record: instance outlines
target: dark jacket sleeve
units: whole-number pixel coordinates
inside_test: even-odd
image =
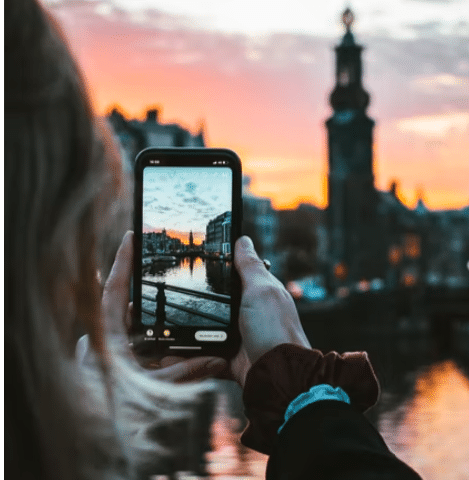
[[[368,421],[363,414],[355,410],[352,406],[340,401],[328,400],[314,403],[302,409],[289,420],[276,439],[267,467],[266,480],[303,480],[307,479],[322,480],[421,480],[418,474],[400,460],[390,451],[379,433]]]
[[[375,404],[379,395],[379,387],[377,379],[367,355],[363,352],[347,353],[340,355],[334,351],[324,355],[320,351],[283,343],[267,353],[252,366],[247,375],[243,395],[245,410],[249,423],[241,438],[243,444],[270,456],[267,469],[267,480],[322,479],[333,480],[378,479],[419,480],[419,476],[390,452],[381,436],[362,413]],[[290,402],[317,384],[328,384],[334,387],[341,387],[349,396],[352,405],[332,400],[316,402],[300,410],[287,422],[279,435],[277,431],[284,421],[284,414]]]

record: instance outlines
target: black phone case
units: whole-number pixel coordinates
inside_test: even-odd
[[[157,359],[167,356],[217,356],[229,359],[238,352],[241,341],[238,325],[239,310],[241,297],[241,283],[233,261],[231,272],[231,321],[227,329],[228,340],[223,342],[198,342],[194,340],[196,331],[202,328],[190,326],[178,327],[178,334],[184,337],[182,349],[174,350],[174,344],[157,339],[149,340],[145,334],[149,326],[142,324],[142,236],[143,188],[143,170],[156,158],[166,166],[209,166],[218,161],[228,161],[233,173],[232,192],[232,233],[231,252],[234,252],[234,243],[241,234],[242,216],[242,208],[241,185],[242,180],[241,163],[238,156],[230,150],[226,149],[194,148],[147,148],[137,155],[135,163],[134,214],[134,266],[133,289],[133,317],[130,335],[133,348],[137,356],[150,357]],[[155,303],[162,308],[161,293],[159,288]],[[200,350],[194,346],[202,346]],[[160,294],[160,303],[157,302]],[[160,324],[157,329],[162,329]]]

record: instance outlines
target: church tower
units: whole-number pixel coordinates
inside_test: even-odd
[[[194,246],[194,243],[192,230],[190,230],[189,239],[189,246],[190,250],[193,250]]]
[[[326,122],[328,134],[329,167],[328,184],[328,218],[330,237],[330,261],[336,279],[343,281],[356,281],[373,277],[376,270],[374,263],[377,253],[375,246],[377,193],[374,187],[374,180],[372,154],[374,121],[367,116],[366,109],[369,103],[369,95],[362,86],[362,66],[361,57],[362,47],[356,44],[351,29],[354,19],[352,11],[348,8],[343,13],[342,20],[346,30],[341,42],[336,48],[336,84],[330,96],[330,103],[333,109],[333,114]]]

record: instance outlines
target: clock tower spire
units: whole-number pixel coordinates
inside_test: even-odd
[[[365,110],[369,103],[369,94],[363,89],[362,82],[362,66],[361,57],[362,47],[356,44],[351,28],[355,17],[349,7],[342,14],[342,22],[346,28],[346,32],[342,39],[342,42],[335,48],[336,52],[336,85],[330,97],[330,103],[334,111],[350,109],[356,109]]]
[[[341,16],[346,31],[340,44],[335,48],[336,56],[336,83],[329,99],[334,113],[326,122],[328,134],[328,160],[329,164],[328,185],[328,218],[330,237],[330,249],[329,253],[332,271],[346,272],[347,281],[356,281],[374,276],[376,261],[373,243],[376,233],[376,211],[378,196],[374,186],[372,151],[374,121],[367,116],[366,111],[370,98],[362,85],[362,63],[361,58],[362,46],[356,44],[352,30],[354,15],[348,7]],[[337,280],[345,281],[345,276],[341,274]]]

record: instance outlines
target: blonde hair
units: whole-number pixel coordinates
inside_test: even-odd
[[[123,351],[121,339],[112,338],[101,320],[100,301],[102,289],[96,273],[108,271],[110,261],[124,232],[129,226],[131,193],[119,163],[111,160],[113,146],[96,125],[80,73],[54,20],[34,0],[10,0],[5,6],[5,377],[5,471],[14,478],[31,479],[140,478],[147,474],[169,472],[175,449],[165,439],[169,424],[183,429],[194,428],[193,409],[211,389],[210,383],[179,387],[149,379]],[[81,333],[88,333],[79,342],[77,359],[74,348]]]

